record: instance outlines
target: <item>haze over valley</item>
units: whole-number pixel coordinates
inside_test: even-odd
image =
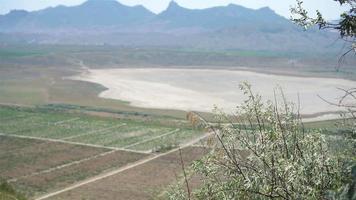
[[[126,6],[114,0],[90,0],[80,5],[71,7],[61,6],[30,12],[19,10],[15,10],[5,15],[0,16],[0,43],[5,44],[17,43],[36,44],[59,44],[106,45],[141,46],[170,47],[177,48],[219,49],[265,51],[280,51],[296,53],[305,53],[313,50],[314,53],[338,53],[343,42],[337,40],[337,34],[329,31],[320,31],[313,29],[305,32],[287,19],[277,14],[268,7],[255,10],[233,4],[205,9],[189,9],[182,7],[172,0],[167,9],[159,14],[155,14],[141,6]]]
[[[341,195],[356,183],[350,176],[354,157],[355,109],[356,63],[354,26],[342,17],[331,21],[315,20],[305,17],[294,21],[278,14],[262,1],[257,2],[266,6],[254,10],[234,3],[207,8],[208,1],[195,0],[203,9],[186,8],[173,0],[161,13],[153,13],[142,5],[128,6],[116,0],[88,0],[79,5],[69,6],[65,0],[57,0],[64,5],[29,11],[19,9],[34,1],[0,0],[6,8],[17,8],[0,16],[0,200],[7,200],[137,200],[156,199],[191,200],[218,199],[229,197],[244,199],[336,199],[327,195]],[[35,1],[42,8],[51,2]],[[303,14],[303,6],[295,10]],[[347,10],[347,5],[337,9]],[[349,4],[353,0],[339,2]],[[323,5],[323,11],[330,7]]]

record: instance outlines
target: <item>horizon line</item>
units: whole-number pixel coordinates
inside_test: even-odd
[[[24,9],[12,9],[5,13],[0,13],[0,16],[8,15],[12,12],[17,11],[36,12],[52,8],[63,7],[69,7],[67,8],[73,7],[80,6],[90,1],[112,1],[128,7],[136,7],[140,6],[145,8],[147,10],[156,15],[158,15],[168,10],[168,9],[172,3],[176,3],[179,7],[190,10],[202,10],[214,8],[223,7],[227,7],[231,5],[239,6],[248,9],[257,11],[258,10],[265,8],[267,8],[271,10],[277,14],[285,18],[287,18],[286,17],[276,12],[275,10],[268,6],[262,6],[258,8],[252,8],[244,6],[240,4],[232,3],[228,3],[224,5],[220,5],[207,7],[203,8],[194,8],[184,7],[174,0],[171,0],[168,5],[164,10],[157,12],[153,11],[153,10],[148,8],[144,5],[142,4],[130,5],[120,2],[120,0],[85,0],[84,2],[74,5],[68,5],[61,4],[54,6],[49,6],[44,8],[32,10]]]

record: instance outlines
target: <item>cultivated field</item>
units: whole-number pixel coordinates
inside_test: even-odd
[[[114,149],[128,149],[146,152],[157,151],[163,145],[177,146],[180,143],[192,138],[200,136],[203,132],[193,129],[186,123],[178,121],[160,123],[159,120],[149,119],[135,120],[119,119],[107,117],[99,117],[76,114],[71,114],[63,112],[55,112],[44,109],[16,108],[0,107],[0,134],[5,135],[14,135],[26,138],[51,140],[55,142],[60,142],[98,147],[102,147]]]
[[[4,136],[0,136],[0,177],[6,180],[22,193],[30,197],[41,195],[56,189],[61,188],[112,169],[117,168],[136,161],[148,155],[144,154],[114,150],[62,143],[38,140],[26,139]]]
[[[263,92],[271,94],[277,80],[283,80],[288,75],[293,75],[292,87],[286,88],[294,95],[300,87],[294,86],[302,83],[302,89],[310,95],[316,90],[322,89],[323,94],[337,96],[334,90],[330,93],[331,87],[355,85],[355,60],[349,60],[337,73],[334,68],[336,63],[330,56],[285,54],[284,52],[262,52],[233,50],[213,52],[195,49],[127,48],[104,46],[45,46],[20,45],[0,47],[0,180],[4,179],[31,199],[61,199],[65,200],[114,199],[164,199],[164,192],[169,184],[181,179],[181,165],[177,146],[189,147],[183,150],[183,158],[186,165],[205,154],[207,150],[199,147],[211,134],[193,128],[185,119],[187,110],[211,111],[214,103],[234,108],[242,97],[237,85],[248,77],[252,78],[251,83],[258,87],[262,84]],[[323,111],[322,103],[302,100],[301,105],[307,106],[305,110],[311,113]],[[330,121],[308,125],[313,129],[322,126],[330,126]],[[67,77],[79,77],[83,71],[90,72],[87,77],[71,80]],[[104,76],[91,78],[92,72],[103,72]],[[313,84],[316,79],[311,77],[323,77],[321,84]],[[303,77],[309,77],[310,81],[304,83]],[[210,119],[210,113],[200,113]],[[102,69],[118,68],[111,71]]]
[[[69,199],[74,200],[80,200],[84,199],[89,200],[94,200],[98,199],[102,200],[125,199],[135,200],[152,199],[166,199],[164,191],[168,189],[169,185],[182,179],[181,175],[182,171],[179,152],[175,151],[143,164],[129,169],[121,173],[84,185],[48,198],[46,199],[61,200],[65,200]],[[184,165],[189,166],[193,161],[198,159],[208,152],[207,149],[195,147],[190,147],[182,150],[182,156],[184,163]],[[190,184],[196,184],[196,180],[190,180]]]
[[[134,120],[117,118],[113,113],[104,117],[98,112],[98,116],[78,113],[73,110],[57,110],[46,108],[32,108],[0,106],[0,178],[8,181],[29,197],[39,196],[68,186],[91,177],[114,170],[149,156],[153,152],[164,152],[203,135],[202,131],[191,128],[189,124],[181,120],[165,119],[148,117]]]

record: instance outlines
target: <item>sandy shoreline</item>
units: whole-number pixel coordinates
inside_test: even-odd
[[[266,99],[273,99],[274,89],[278,86],[282,87],[287,98],[291,101],[298,102],[298,94],[300,97],[301,113],[309,115],[317,113],[334,112],[339,110],[339,108],[331,106],[321,100],[318,95],[331,101],[343,94],[336,88],[350,88],[355,86],[356,82],[348,80],[331,78],[319,78],[276,75],[245,71],[205,69],[174,69],[146,68],[128,69],[123,68],[119,69],[111,69],[89,70],[69,79],[93,82],[109,88],[98,95],[104,98],[128,101],[132,106],[145,108],[172,109],[190,111],[189,110],[210,112],[213,108],[215,104],[230,113],[238,104],[242,103],[245,98],[242,93],[238,88],[239,83],[243,81],[247,81],[252,84],[254,91],[259,93]]]

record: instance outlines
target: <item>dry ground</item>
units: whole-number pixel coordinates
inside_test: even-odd
[[[143,200],[159,198],[162,194],[162,191],[175,181],[179,180],[182,172],[180,161],[179,151],[174,152],[150,161],[144,164],[132,168],[117,174],[95,182],[90,183],[69,191],[65,192],[53,197],[47,199],[60,200],[108,200]],[[207,149],[194,147],[188,147],[182,150],[182,155],[185,165],[188,165],[208,152]]]
[[[94,148],[67,144],[42,141],[21,139],[12,137],[0,136],[0,175],[4,178],[15,178],[30,174],[60,165],[77,160],[88,157],[108,151],[107,149]]]
[[[23,193],[29,196],[35,196],[47,193],[69,185],[85,179],[113,169],[118,168],[141,159],[147,155],[130,152],[91,147],[86,146],[52,142],[43,140],[36,140],[16,138],[9,136],[0,136],[0,178],[7,180]]]
[[[167,119],[160,121],[161,118],[147,117],[140,120],[130,120],[108,116],[93,116],[67,110],[56,110],[44,107],[38,107],[0,106],[0,179],[4,179],[10,183],[18,190],[33,199],[62,191],[72,187],[77,188],[82,182],[87,184],[110,177],[132,168],[140,170],[140,166],[155,160],[159,161],[169,153],[162,153],[175,148],[174,144],[179,144],[185,147],[191,145],[205,136],[204,131],[191,128],[187,121]],[[161,154],[147,154],[145,150],[159,149],[161,145],[167,145],[172,143],[172,146],[166,146],[160,150]],[[165,166],[158,165],[156,170],[164,172]],[[117,144],[122,144],[124,148],[118,148]],[[163,174],[164,179],[169,175]],[[137,151],[137,149],[145,151]]]
[[[246,71],[230,70],[190,69],[168,69],[148,68],[142,69],[135,68],[125,69],[112,69],[86,70],[81,76],[73,77],[71,79],[85,81],[100,84],[108,89],[98,95],[105,99],[121,100],[129,102],[133,106],[144,108],[167,109],[173,109],[189,111],[194,111],[211,112],[216,105],[226,111],[233,112],[237,106],[243,102],[247,97],[239,89],[239,84],[246,81],[252,84],[253,91],[262,95],[265,100],[274,100],[275,93],[277,93],[277,97],[281,96],[280,91],[280,86],[288,101],[296,102],[300,101],[300,110],[301,114],[310,116],[328,113],[337,112],[339,108],[331,106],[322,100],[319,96],[330,101],[336,100],[334,99],[344,94],[336,88],[350,88],[356,84],[356,81],[332,78],[323,78],[291,76],[266,74]],[[276,98],[280,102],[284,99]]]

